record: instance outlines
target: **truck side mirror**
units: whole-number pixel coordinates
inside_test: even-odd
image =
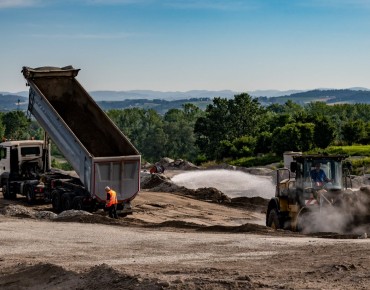
[[[291,172],[295,173],[297,170],[297,163],[295,162],[291,162],[290,164],[290,168]]]

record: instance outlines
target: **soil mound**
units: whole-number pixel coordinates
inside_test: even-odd
[[[11,274],[5,275],[1,275],[0,284],[0,288],[5,290],[28,289],[46,289],[77,289],[76,286],[78,285],[79,279],[78,275],[72,271],[68,271],[61,267],[49,263],[45,264],[40,263],[32,266],[18,266]]]
[[[268,205],[269,200],[261,197],[235,197],[237,198],[232,198],[231,201],[230,205],[233,206],[242,208],[247,209],[253,211],[257,211],[265,213]]]
[[[81,213],[73,214],[69,213],[61,216],[61,214],[56,217],[56,218],[52,219],[52,221],[59,222],[75,222],[82,223],[99,224],[116,225],[121,224],[120,220],[114,219],[104,216],[98,214],[94,214],[88,213],[87,214]],[[83,211],[79,211],[77,212],[81,212]]]
[[[106,264],[103,264],[92,267],[89,272],[82,276],[80,284],[82,289],[100,289],[104,290],[119,289],[137,289],[150,290],[163,289],[161,284],[163,284],[158,280],[153,280],[146,278],[144,279],[139,276],[132,276],[125,273],[122,273],[114,269]]]
[[[169,286],[168,281],[160,281],[157,279],[140,278],[140,276],[133,276],[120,272],[105,264],[98,265],[91,268],[85,273],[80,274],[73,272],[52,264],[36,264],[38,265],[20,267],[14,269],[13,273],[6,275],[2,275],[0,281],[0,288],[5,290],[26,289],[46,289],[107,289],[138,289],[149,290],[163,289],[163,285]]]
[[[247,223],[240,226],[223,226],[221,225],[211,226],[201,229],[203,231],[213,231],[217,232],[234,233],[243,233],[245,232],[259,234],[267,234],[275,233],[277,232],[273,229],[265,226],[255,224]]]
[[[198,229],[207,227],[204,225],[200,225],[195,223],[182,221],[172,220],[171,221],[167,221],[157,224],[149,224],[145,227],[156,228],[167,228],[165,227],[172,228],[176,228],[193,229]]]
[[[232,201],[229,197],[219,190],[215,188],[211,187],[206,187],[204,188],[199,188],[195,190],[188,189],[183,192],[184,194],[193,196],[197,199],[204,200],[206,200],[219,203],[229,203]]]

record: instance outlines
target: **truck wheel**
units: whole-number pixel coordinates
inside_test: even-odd
[[[51,195],[52,197],[52,205],[53,209],[56,213],[60,213],[62,211],[61,194],[58,190],[54,190]]]
[[[80,196],[76,197],[75,197],[72,202],[72,208],[75,210],[83,210],[82,197],[78,197]]]
[[[273,208],[269,213],[267,224],[267,226],[272,228],[275,229],[280,229],[281,227],[278,215],[278,212],[276,208]]]
[[[16,199],[16,194],[15,192],[11,192],[10,184],[8,180],[6,180],[2,187],[2,190],[4,199]]]
[[[64,211],[72,209],[72,196],[68,193],[64,193],[61,198],[62,208],[63,212]]]
[[[9,195],[9,185],[8,181],[4,181],[6,182],[2,185],[2,189],[3,197],[4,199],[8,199],[10,198]]]
[[[32,205],[34,202],[35,201],[33,192],[31,187],[28,187],[26,190],[26,197],[28,204]]]

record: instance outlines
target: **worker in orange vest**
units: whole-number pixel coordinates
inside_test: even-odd
[[[109,216],[112,218],[118,219],[117,212],[117,206],[118,202],[117,199],[117,195],[115,191],[113,190],[108,186],[107,187],[106,185],[105,190],[107,194],[106,205],[105,205],[109,212]]]

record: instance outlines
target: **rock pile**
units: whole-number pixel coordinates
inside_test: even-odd
[[[166,157],[164,158],[163,158],[158,162],[156,164],[164,166],[165,169],[176,170],[176,169],[181,170],[190,170],[199,169],[199,167],[188,161],[182,159],[178,159],[174,160],[167,157]]]

